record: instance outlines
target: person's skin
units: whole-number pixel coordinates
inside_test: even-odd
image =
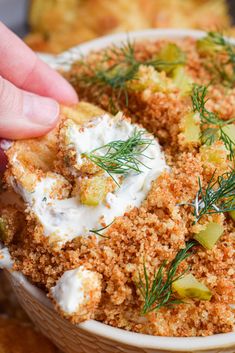
[[[13,139],[18,139],[41,136],[46,133],[56,125],[59,115],[59,103],[70,104],[74,104],[78,102],[77,96],[74,90],[65,79],[39,59],[33,51],[29,48],[13,33],[0,21],[0,138]],[[5,155],[0,150],[0,169]]]

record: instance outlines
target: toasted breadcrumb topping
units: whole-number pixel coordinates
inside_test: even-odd
[[[226,214],[205,215],[201,221],[195,224],[192,209],[187,203],[194,199],[198,189],[198,177],[207,184],[215,171],[215,165],[207,160],[201,153],[199,144],[185,144],[182,139],[181,122],[183,118],[191,109],[191,101],[189,96],[180,96],[177,87],[170,92],[130,91],[128,107],[124,96],[114,95],[110,87],[105,87],[101,95],[96,85],[87,86],[76,78],[87,68],[77,63],[66,76],[74,85],[81,100],[93,103],[107,111],[111,110],[109,97],[112,96],[126,116],[137,122],[157,137],[162,147],[171,170],[163,172],[153,183],[146,199],[139,208],[135,208],[115,220],[105,232],[105,236],[98,243],[95,236],[84,238],[77,238],[67,243],[58,251],[52,248],[47,239],[42,236],[42,229],[33,215],[28,210],[27,217],[27,225],[22,232],[8,241],[10,253],[15,262],[15,269],[23,272],[34,283],[48,293],[64,272],[83,266],[88,270],[99,272],[102,277],[102,295],[98,306],[82,319],[92,318],[113,326],[141,333],[164,336],[205,336],[233,331],[235,322],[235,314],[230,304],[235,303],[235,279],[234,260],[235,238],[234,221]],[[181,273],[189,267],[192,274],[210,289],[213,298],[209,301],[200,301],[196,299],[188,299],[183,303],[169,307],[164,307],[143,316],[141,310],[143,299],[136,285],[144,263],[151,279],[163,261],[171,261],[193,235],[205,227],[205,223],[213,222],[223,225],[224,229],[223,234],[212,250],[208,250],[199,245],[195,246],[193,254],[182,263],[177,272]],[[224,120],[228,120],[235,116],[235,88],[228,88],[218,83],[210,86],[208,108],[219,113]],[[189,38],[176,43],[187,53],[186,72],[195,83],[206,84],[213,78],[203,64],[203,59],[196,50],[196,42]],[[62,147],[55,134],[58,149],[49,170],[62,174],[73,186],[73,179],[66,164],[67,150]],[[162,41],[138,43],[134,46],[138,58],[146,58],[158,52],[166,42]],[[216,173],[220,175],[229,169],[232,164],[228,161],[216,164]],[[102,53],[91,53],[87,60],[91,69],[102,57]],[[6,177],[18,175],[10,164]],[[11,161],[12,149],[8,154]],[[32,174],[36,167],[31,166]],[[185,206],[179,206],[183,201]]]

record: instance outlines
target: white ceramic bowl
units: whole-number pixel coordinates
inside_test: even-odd
[[[109,326],[102,323],[91,320],[76,326],[71,324],[59,316],[55,311],[44,293],[27,281],[25,277],[19,273],[6,271],[7,275],[12,283],[15,292],[22,306],[41,331],[57,345],[62,350],[67,353],[91,353],[95,352],[100,353],[157,353],[180,352],[207,353],[205,352],[218,353],[222,352],[231,353],[235,353],[235,333],[219,334],[207,337],[176,338],[174,337],[159,337],[130,332]],[[86,55],[92,50],[97,50],[105,47],[113,43],[120,45],[127,40],[127,34],[117,34],[108,36],[83,44],[57,56],[45,55],[40,56],[53,67],[57,69],[65,69],[78,58],[81,54]],[[174,39],[188,37],[199,38],[203,36],[203,32],[191,30],[142,30],[144,31],[133,32],[128,34],[128,39],[133,40],[145,39],[154,40],[164,38]]]

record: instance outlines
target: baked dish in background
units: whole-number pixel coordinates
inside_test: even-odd
[[[61,107],[61,120],[56,129],[43,138],[15,142],[6,150],[10,162],[5,177],[5,191],[19,196],[19,203],[1,208],[1,240],[5,244],[1,251],[1,267],[17,269],[46,292],[61,315],[76,324],[91,318],[115,327],[156,336],[206,336],[234,331],[235,274],[234,270],[235,150],[234,47],[220,33],[210,32],[200,40],[187,38],[176,41],[167,40],[127,42],[120,48],[113,46],[80,58],[64,76],[73,84],[81,100],[76,107]]]
[[[29,15],[30,34],[25,39],[26,43],[35,51],[54,53],[59,53],[80,43],[108,34],[150,28],[196,28],[208,30],[215,29],[219,29],[224,30],[231,26],[231,22],[227,5],[225,0],[157,0],[131,0],[127,1],[123,0],[117,0],[113,2],[109,0],[31,0]]]

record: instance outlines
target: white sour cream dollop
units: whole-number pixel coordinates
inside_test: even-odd
[[[0,269],[10,269],[12,268],[14,263],[10,255],[9,251],[7,247],[1,247],[1,244],[0,246]]]
[[[81,265],[79,268],[72,270],[66,271],[62,276],[57,282],[55,286],[50,289],[50,293],[51,297],[55,300],[61,311],[68,315],[79,314],[80,311],[85,312],[86,306],[90,305],[91,301],[99,301],[101,293],[101,281],[99,276],[96,272],[84,269]]]

